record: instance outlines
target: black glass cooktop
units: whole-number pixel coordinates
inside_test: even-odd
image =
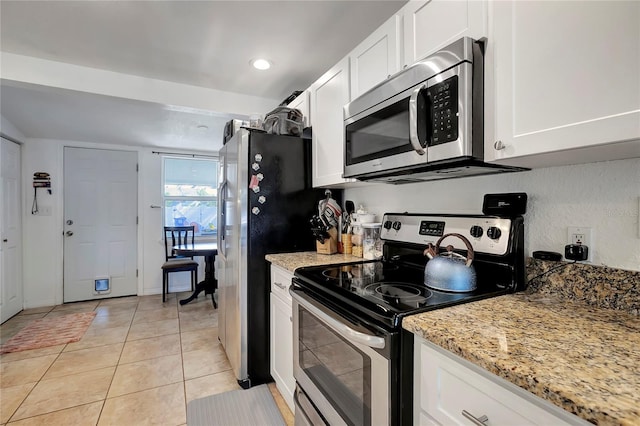
[[[461,293],[445,292],[427,288],[424,284],[424,269],[402,266],[393,263],[380,261],[371,261],[352,264],[297,268],[295,284],[306,292],[319,296],[326,302],[333,304],[349,312],[356,312],[369,318],[373,318],[398,328],[403,316],[471,301],[506,293],[505,290],[489,283],[478,281],[478,288],[471,292]]]

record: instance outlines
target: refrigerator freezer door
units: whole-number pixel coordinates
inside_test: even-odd
[[[242,360],[246,357],[246,297],[242,297],[243,290],[246,286],[246,208],[247,168],[246,153],[248,141],[248,134],[247,130],[241,130],[226,144],[221,152],[224,156],[224,174],[226,178],[223,189],[224,202],[220,212],[222,229],[220,233],[221,260],[223,264],[222,280],[219,284],[219,332],[221,341],[236,377],[241,380],[247,377],[246,362]]]

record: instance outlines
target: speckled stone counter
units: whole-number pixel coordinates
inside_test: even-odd
[[[621,311],[595,308],[582,303],[573,302],[542,294],[521,294],[493,298],[407,317],[403,322],[404,328],[566,410],[596,424],[611,424],[640,425],[640,318]]]
[[[640,272],[580,263],[542,261],[529,258],[526,266],[528,285],[527,293],[539,293],[567,300],[581,302],[596,307],[621,310],[633,315],[640,316]]]
[[[265,256],[266,260],[291,272],[300,267],[311,266],[335,264],[342,264],[363,261],[363,258],[345,254],[335,254],[331,255],[319,254],[314,251],[312,252],[284,253],[278,254],[269,254]]]

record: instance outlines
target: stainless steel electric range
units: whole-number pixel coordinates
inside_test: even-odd
[[[296,410],[295,424],[366,425],[408,425],[413,423],[413,335],[401,328],[404,316],[524,290],[524,218],[472,215],[400,214],[386,213],[381,234],[384,241],[383,259],[336,266],[316,266],[297,269],[292,285],[294,340],[294,374],[297,384],[295,396]],[[425,265],[429,259],[422,254],[428,243],[435,244],[440,237],[452,233],[463,235],[470,243],[475,253],[476,289],[466,292],[446,292],[427,287],[424,281]],[[444,241],[454,253],[467,254],[467,248],[461,240],[447,237]]]

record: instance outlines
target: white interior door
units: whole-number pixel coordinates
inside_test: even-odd
[[[64,154],[64,302],[68,302],[131,295],[137,294],[137,152],[117,151],[66,147]],[[96,280],[109,279],[109,289],[96,288]]]
[[[0,156],[0,198],[2,202],[0,212],[0,323],[12,317],[23,309],[22,256],[21,207],[20,175],[21,175],[20,145],[2,138]]]

